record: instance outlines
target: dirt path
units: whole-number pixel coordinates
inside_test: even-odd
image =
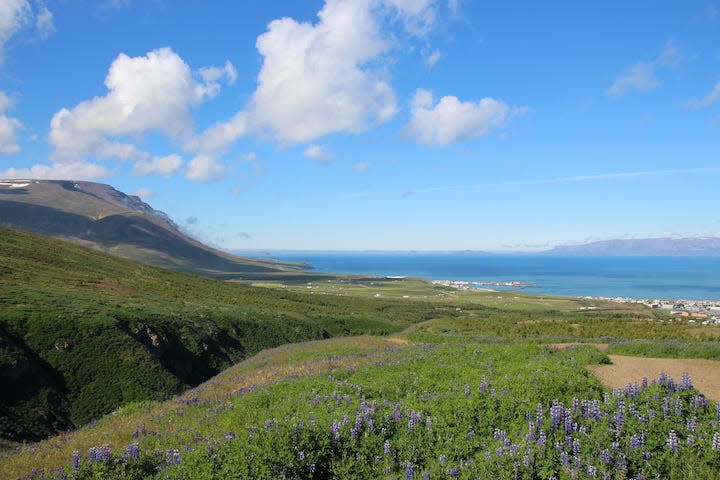
[[[604,385],[614,388],[620,388],[631,382],[640,383],[644,376],[649,380],[656,379],[660,373],[666,373],[678,382],[685,371],[689,374],[695,387],[707,397],[716,401],[720,401],[720,361],[700,359],[680,359],[650,358],[614,355],[609,355],[613,365],[589,365],[588,369],[596,374]]]

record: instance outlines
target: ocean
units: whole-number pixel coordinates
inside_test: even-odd
[[[720,300],[720,257],[566,257],[539,255],[492,255],[468,252],[432,253],[420,252],[269,252],[263,256],[282,260],[306,262],[317,272],[420,277],[427,279],[472,281],[479,282],[521,282],[528,285],[521,291],[554,295],[575,296],[626,297],[644,299]],[[501,287],[489,287],[501,290],[506,289]]]

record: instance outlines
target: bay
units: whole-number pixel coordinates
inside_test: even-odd
[[[466,252],[268,252],[260,256],[283,260],[307,262],[316,272],[372,275],[377,276],[408,276],[429,279],[477,282],[520,282],[530,285],[522,290],[527,292],[566,296],[624,297],[646,299],[720,300],[720,257],[569,257],[538,255],[491,255],[483,253]]]

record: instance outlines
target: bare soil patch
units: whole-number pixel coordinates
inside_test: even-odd
[[[641,383],[643,376],[649,380],[656,379],[660,373],[666,373],[678,382],[685,371],[689,374],[695,387],[707,397],[716,401],[720,401],[720,361],[697,359],[650,358],[614,355],[609,355],[613,365],[591,365],[586,368],[596,374],[604,385],[614,388],[620,388],[631,382]]]

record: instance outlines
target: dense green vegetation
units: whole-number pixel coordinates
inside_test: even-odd
[[[55,240],[13,230],[0,229],[0,379],[16,388],[0,390],[0,437],[6,440],[31,440],[84,424],[129,402],[163,399],[189,386],[195,386],[242,359],[264,349],[289,342],[363,333],[387,334],[404,328],[410,322],[433,317],[434,306],[426,302],[401,306],[397,300],[337,299],[217,281],[145,266]]]

